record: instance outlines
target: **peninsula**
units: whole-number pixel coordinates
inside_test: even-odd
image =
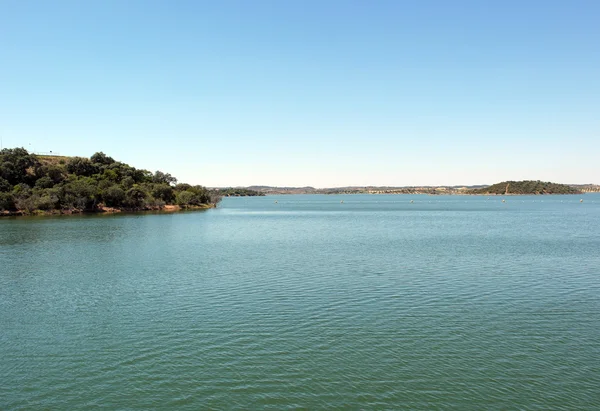
[[[59,214],[67,214],[87,212],[110,212],[156,210],[173,211],[183,209],[202,209],[215,207],[222,195],[218,192],[210,190],[203,186],[178,183],[176,178],[167,173],[157,171],[153,173],[147,170],[139,169],[115,160],[101,152],[96,153],[89,158],[77,157],[42,156],[32,154],[22,148],[0,150],[0,215]]]

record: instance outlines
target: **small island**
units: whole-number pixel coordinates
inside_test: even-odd
[[[545,182],[537,180],[526,180],[522,181],[508,181],[502,182],[486,187],[471,190],[469,194],[490,195],[526,195],[573,194],[579,194],[583,192],[577,188],[567,185],[549,182]]]
[[[216,207],[221,198],[221,193],[202,186],[178,183],[176,178],[167,173],[157,171],[153,173],[147,170],[139,169],[118,161],[101,152],[96,153],[89,158],[77,157],[44,156],[32,154],[23,148],[13,148],[0,150],[0,215],[63,214],[90,212],[110,212],[154,210],[173,211],[184,209],[203,209]]]

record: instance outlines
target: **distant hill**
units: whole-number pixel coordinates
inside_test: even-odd
[[[220,195],[226,197],[235,197],[256,196],[265,196],[264,192],[260,192],[249,188],[237,187],[229,187],[227,188],[213,188],[212,190],[216,192]]]
[[[471,194],[496,195],[534,195],[557,194],[578,194],[582,192],[581,190],[572,186],[557,183],[529,180],[523,181],[507,181],[498,183],[487,187],[471,190],[468,192]]]
[[[508,185],[508,194],[576,194],[584,192],[600,192],[600,186],[591,184],[579,185],[567,185],[548,182],[534,181],[507,181],[490,186],[484,185],[427,186],[354,186],[325,188],[303,187],[278,187],[259,185],[245,187],[249,190],[266,195],[299,194],[399,194],[458,195],[462,194],[499,195],[504,195]]]
[[[313,187],[282,187],[260,186],[249,186],[248,189],[254,191],[262,193],[265,195],[280,194],[316,194],[321,192]]]

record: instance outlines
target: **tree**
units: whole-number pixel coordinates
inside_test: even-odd
[[[132,177],[128,176],[124,178],[123,178],[121,183],[122,185],[125,189],[129,189],[132,188],[135,183],[134,179]]]
[[[93,154],[90,159],[92,163],[103,165],[110,165],[116,162],[115,161],[112,157],[108,156],[102,152],[98,152],[94,154]]]
[[[40,188],[50,188],[54,186],[54,182],[50,177],[46,176],[39,178],[36,182],[35,187]]]
[[[36,175],[40,178],[47,176],[47,177],[51,178],[55,185],[61,182],[65,179],[65,172],[64,168],[56,165],[44,165],[36,168]]]
[[[64,186],[65,192],[65,197],[69,200],[67,205],[82,209],[94,209],[96,204],[97,186],[97,182],[93,179],[89,177],[81,177],[79,178],[75,177]]]
[[[174,198],[174,194],[173,189],[170,185],[166,184],[155,184],[151,190],[151,194],[154,198],[159,199],[167,203],[171,202]]]
[[[193,193],[189,191],[182,191],[177,194],[176,199],[176,203],[179,205],[184,206],[189,205],[193,202],[194,198],[194,193]]]
[[[39,164],[39,162],[35,156],[30,154],[23,148],[16,148],[12,149],[4,149],[0,151],[0,176],[6,180],[12,185],[16,185],[20,183],[33,183],[35,180],[35,176],[29,172],[35,169]]]
[[[144,205],[144,201],[148,195],[140,186],[136,184],[126,192],[125,204],[132,208],[138,208]]]
[[[15,204],[14,197],[12,193],[4,192],[0,192],[0,211],[10,211],[16,209]]]
[[[153,177],[152,176],[152,181],[155,183],[161,184],[174,185],[177,183],[177,179],[169,174],[170,173],[164,173],[160,171],[156,171]]]
[[[70,173],[75,174],[79,176],[86,176],[88,177],[98,173],[99,169],[97,165],[93,164],[89,159],[81,157],[73,157],[68,161],[67,166],[67,171]]]
[[[10,183],[5,179],[1,177],[0,178],[0,192],[8,192],[12,190],[12,187]]]
[[[102,195],[105,205],[112,207],[118,207],[122,206],[125,200],[126,196],[125,191],[117,185],[114,185],[103,191]]]

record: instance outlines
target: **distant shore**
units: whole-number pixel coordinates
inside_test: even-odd
[[[266,195],[313,194],[417,194],[440,195],[538,195],[561,194],[579,194],[593,192],[600,192],[600,185],[592,184],[561,184],[536,180],[524,180],[522,181],[506,181],[492,185],[438,186],[353,186],[326,188],[300,187],[251,186],[240,188],[254,191]]]

